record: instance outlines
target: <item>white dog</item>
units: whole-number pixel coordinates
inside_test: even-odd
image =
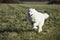
[[[28,9],[28,13],[29,19],[30,21],[33,26],[33,29],[37,29],[37,25],[39,27],[38,32],[41,32],[42,31],[42,27],[44,24],[45,19],[46,19],[50,16],[46,13],[44,13],[44,14],[39,12],[32,8],[30,8]]]

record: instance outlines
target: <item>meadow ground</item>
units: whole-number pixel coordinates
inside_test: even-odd
[[[33,3],[30,4],[26,3],[28,4],[0,4],[0,40],[60,40],[60,5],[54,5],[42,4],[44,5],[38,4],[31,4]],[[31,27],[31,25],[27,19],[27,16],[28,8],[31,8],[29,7],[34,8],[40,12],[45,13],[45,12],[49,14],[50,17],[46,20],[44,26],[43,27],[43,31],[40,33],[38,33],[38,30],[33,30]]]

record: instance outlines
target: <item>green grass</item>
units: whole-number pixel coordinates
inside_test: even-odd
[[[0,4],[0,40],[60,40],[60,5],[46,5],[32,4]],[[31,8],[29,7],[34,8],[40,12],[46,13],[45,12],[49,14],[50,17],[46,20],[44,26],[43,27],[43,31],[40,33],[38,33],[38,30],[33,30],[31,27],[31,25],[27,19],[27,16],[28,8]]]

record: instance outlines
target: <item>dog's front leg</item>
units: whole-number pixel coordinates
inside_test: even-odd
[[[37,25],[39,24],[35,23],[33,25],[33,29],[37,29]]]

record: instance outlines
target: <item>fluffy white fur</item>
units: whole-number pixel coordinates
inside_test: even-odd
[[[39,12],[32,8],[29,8],[28,12],[28,16],[31,18],[29,18],[30,22],[33,22],[33,29],[37,29],[37,25],[39,27],[38,32],[41,32],[42,31],[42,27],[44,24],[45,19],[46,19],[50,16],[46,13],[43,13]]]

